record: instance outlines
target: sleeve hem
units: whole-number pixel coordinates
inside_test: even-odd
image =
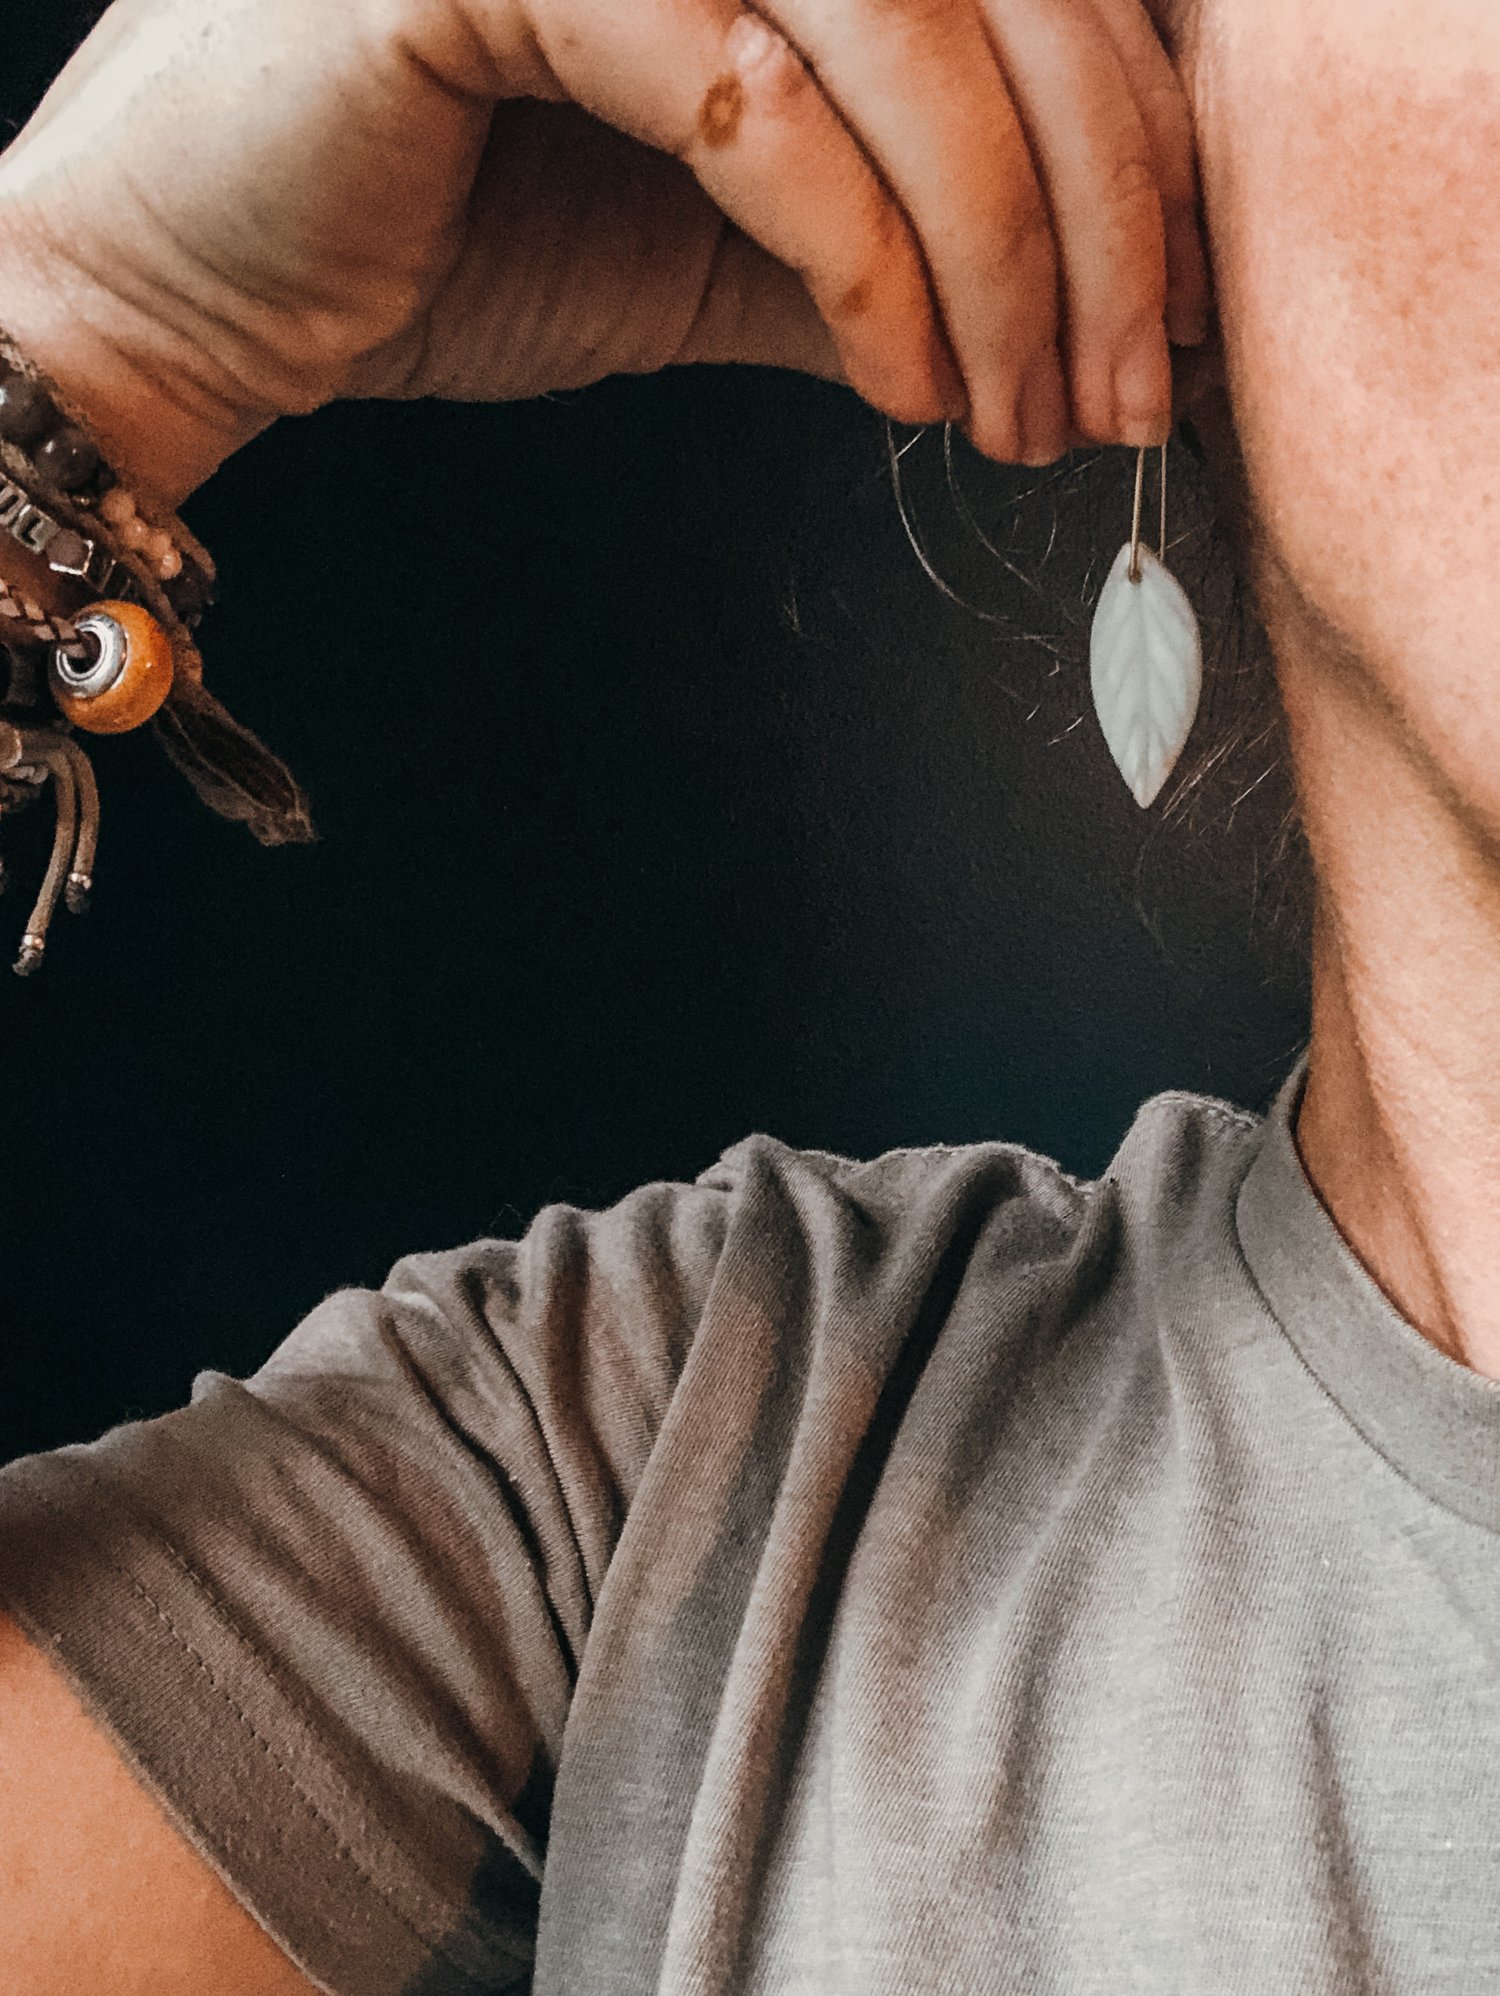
[[[426,1996],[495,1996],[497,1956],[509,1963],[522,1986],[529,1969],[486,1921],[481,1933],[471,1913],[424,1877],[321,1750],[302,1713],[179,1554],[146,1526],[121,1518],[118,1493],[96,1492],[82,1464],[62,1453],[9,1465],[0,1488],[0,1599],[32,1640],[55,1662],[183,1835],[296,1965],[331,1996],[398,1996],[418,1983]],[[111,1547],[79,1524],[80,1495],[109,1506]]]

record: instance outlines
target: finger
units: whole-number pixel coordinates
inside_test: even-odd
[[[1166,263],[1162,207],[1149,140],[1114,46],[1091,13],[1067,0],[985,0],[997,46],[1041,168],[1063,264],[1067,351],[1073,409],[1084,432],[1102,440],[1139,444],[1164,442],[1170,429],[1171,375],[1165,324]]]
[[[1164,214],[1168,271],[1167,322],[1170,339],[1179,346],[1197,346],[1207,339],[1210,285],[1203,227],[1194,128],[1186,91],[1152,21],[1137,0],[1093,0],[1095,10],[1123,65],[1151,145]]]
[[[916,423],[964,415],[963,389],[946,343],[916,238],[900,208],[802,60],[772,25],[727,0],[543,0],[533,11],[533,31],[550,68],[573,99],[620,130],[683,159],[732,223],[800,277],[836,343],[843,371],[855,389],[888,413]]]
[[[678,364],[734,362],[789,368],[830,381],[845,380],[837,345],[812,300],[802,279],[736,228],[725,223],[710,266],[699,311],[673,360]]]
[[[967,392],[971,440],[990,456],[1015,461],[1050,462],[1066,447],[1069,409],[1057,343],[1060,320],[1059,273],[1051,223],[1021,121],[973,0],[765,0],[765,9],[804,56],[850,129],[856,133],[915,229]]]

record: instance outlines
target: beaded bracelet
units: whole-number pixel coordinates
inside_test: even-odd
[[[216,578],[213,561],[180,520],[149,511],[107,462],[81,415],[7,332],[0,328],[0,456],[24,489],[69,497],[79,509],[96,516],[112,545],[141,556],[164,587],[177,615],[190,625],[213,600]]]
[[[213,810],[247,824],[264,844],[312,838],[306,799],[288,770],[206,690],[195,630],[217,587],[213,561],[180,520],[146,508],[109,467],[85,420],[11,337],[0,330],[0,652],[9,657],[9,683],[0,694],[0,817],[22,807],[51,783],[57,810],[52,856],[14,968],[24,976],[40,965],[58,900],[76,913],[88,905],[98,824],[98,796],[91,765],[71,733],[120,734],[152,718],[166,751]]]
[[[16,479],[0,472],[0,615],[11,628],[0,630],[0,639],[10,642],[48,643],[73,637],[69,616],[92,602],[111,597],[134,601],[140,593],[135,570],[104,541],[90,538],[68,522],[78,517],[66,503],[56,499],[45,505]],[[4,461],[4,446],[0,443],[0,464]]]

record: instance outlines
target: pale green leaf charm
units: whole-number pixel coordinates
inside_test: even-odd
[[[1130,580],[1131,548],[1127,543],[1114,564],[1098,605],[1091,638],[1091,679],[1094,702],[1106,742],[1137,803],[1144,809],[1155,800],[1182,754],[1198,708],[1202,684],[1202,647],[1198,620],[1184,591],[1162,562],[1144,546],[1139,551],[1139,581]]]

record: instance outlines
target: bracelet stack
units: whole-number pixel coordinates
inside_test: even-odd
[[[74,734],[118,734],[153,720],[169,754],[213,809],[244,821],[265,844],[311,838],[306,800],[289,772],[206,691],[195,631],[214,598],[217,576],[211,558],[178,517],[150,507],[114,472],[86,421],[10,337],[0,330],[0,819],[34,800],[50,782],[57,807],[53,854],[14,967],[23,976],[39,966],[58,902],[77,913],[88,904],[98,826],[98,798],[92,768]]]

